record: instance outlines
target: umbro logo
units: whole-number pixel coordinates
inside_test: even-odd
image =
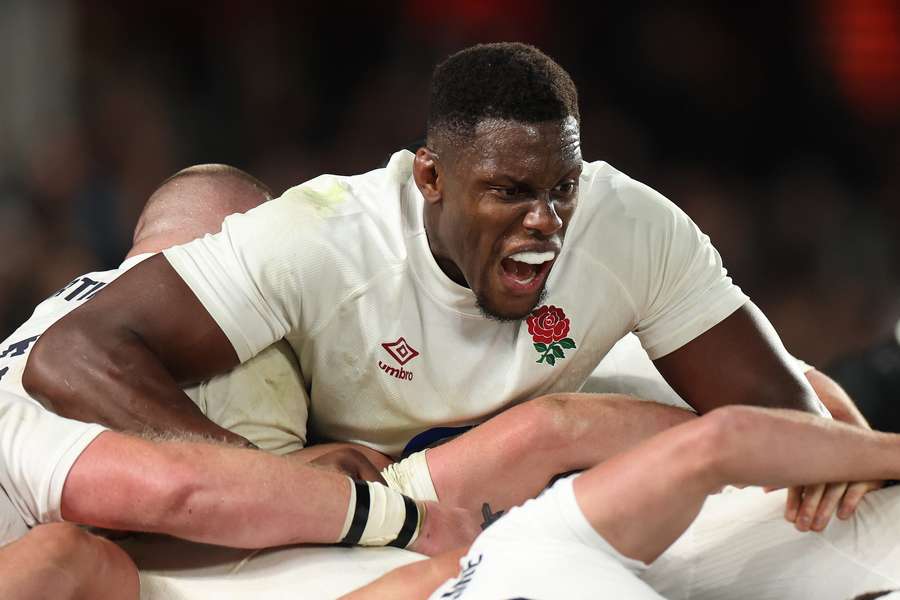
[[[412,347],[402,336],[394,342],[390,343],[382,343],[382,347],[402,366],[420,354],[419,352]]]
[[[379,368],[389,375],[404,380],[413,380],[413,373],[402,368],[407,363],[420,354],[416,349],[414,349],[402,336],[395,341],[388,343],[381,343],[384,350],[401,366],[400,370],[379,360],[378,364]]]

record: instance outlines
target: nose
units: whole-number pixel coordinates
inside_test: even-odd
[[[525,228],[536,232],[546,237],[553,235],[561,229],[563,223],[562,220],[557,212],[554,200],[549,197],[541,197],[534,200],[531,204],[523,222]]]

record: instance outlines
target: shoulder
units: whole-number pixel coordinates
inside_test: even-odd
[[[379,214],[398,206],[403,192],[412,174],[412,165],[413,155],[409,151],[401,150],[393,155],[387,166],[356,175],[348,176],[324,174],[289,189],[275,202],[297,210],[303,210],[311,212],[322,218],[337,217],[362,212],[372,212]]]
[[[277,198],[241,215],[233,215],[226,219],[226,230],[240,223],[255,223],[273,236],[282,231],[292,235],[302,232],[307,240],[318,238],[328,239],[341,236],[344,231],[362,241],[368,238],[394,234],[402,231],[402,204],[404,193],[412,172],[412,154],[407,151],[397,152],[386,167],[351,176],[324,174],[290,188]]]
[[[676,235],[674,231],[691,222],[681,210],[656,190],[632,178],[604,162],[585,163],[581,178],[579,194],[579,203],[566,236],[567,244],[571,243],[603,262],[627,262],[635,252],[646,253],[650,247],[668,243]]]
[[[581,178],[581,190],[579,196],[579,210],[584,212],[588,219],[600,217],[605,224],[617,224],[621,221],[636,221],[650,223],[665,223],[684,213],[662,194],[648,185],[636,180],[603,161],[585,163]]]

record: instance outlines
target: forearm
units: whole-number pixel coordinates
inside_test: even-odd
[[[775,330],[759,309],[751,302],[747,302],[744,306],[720,323],[677,350],[654,361],[660,372],[675,390],[701,414],[726,405],[739,404],[776,408],[787,408],[819,415],[822,411],[815,393],[798,368],[795,360],[785,349]]]
[[[468,551],[468,547],[461,547],[430,559],[416,562],[395,569],[365,586],[342,597],[341,600],[392,600],[397,598],[420,599],[428,598],[443,582],[459,573],[459,560]]]
[[[298,543],[335,543],[339,538],[349,502],[349,485],[346,477],[257,451],[212,445],[176,442],[156,443],[112,432],[106,432],[98,437],[82,454],[71,469],[63,491],[62,514],[69,521],[109,528],[163,533],[195,541],[236,547],[255,548]]]
[[[569,471],[586,469],[632,447],[659,432],[696,417],[688,411],[615,394],[554,394],[532,400],[511,408],[460,436],[427,452],[427,463],[439,500],[480,512],[486,502],[493,513],[507,509],[537,495],[555,475]]]
[[[211,422],[181,389],[170,373],[137,335],[127,329],[102,323],[95,324],[87,335],[89,315],[76,312],[49,329],[36,344],[30,356],[23,378],[23,385],[30,394],[56,413],[66,417],[87,422],[97,422],[118,430],[142,433],[149,430],[156,432],[189,432],[244,445],[247,440]]]
[[[862,427],[869,428],[868,422],[859,410],[853,401],[838,383],[820,371],[813,369],[804,373],[807,379],[820,399],[835,419]]]
[[[794,411],[765,411],[751,407],[729,407],[721,413],[722,428],[729,442],[723,441],[717,469],[721,483],[741,483],[776,487],[839,481],[860,481],[899,478],[900,474],[900,436],[875,431],[836,421],[819,418]]]
[[[823,482],[897,478],[900,474],[900,436],[873,431],[797,411],[768,409],[746,406],[729,406],[711,412],[699,419],[671,428],[633,449],[591,469],[574,482],[579,505],[594,528],[622,553],[639,560],[652,561],[680,535],[697,514],[707,495],[727,484],[744,484],[780,487]]]

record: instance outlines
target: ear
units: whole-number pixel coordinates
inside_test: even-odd
[[[413,172],[415,181],[426,202],[433,204],[439,203],[442,199],[443,178],[437,161],[438,157],[432,150],[426,147],[420,147],[417,151],[414,159]]]

